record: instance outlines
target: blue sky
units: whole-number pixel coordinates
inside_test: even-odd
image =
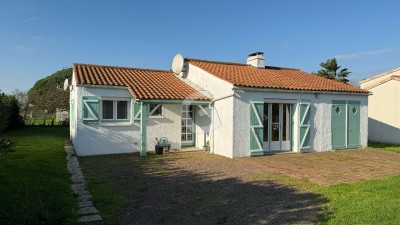
[[[100,0],[34,1],[15,1],[2,1],[0,9],[0,89],[7,93],[15,89],[29,90],[37,80],[45,77],[65,67],[70,67],[74,62],[95,64],[162,69],[169,69],[174,55],[180,52],[185,57],[222,61],[245,62],[247,54],[256,51],[264,51],[267,65],[298,68],[308,72],[317,71],[320,63],[335,56],[339,64],[353,72],[349,79],[362,79],[400,66],[400,17],[398,13],[400,1],[355,0],[351,1],[284,0],[280,1],[210,1],[206,0],[188,1],[108,1]]]

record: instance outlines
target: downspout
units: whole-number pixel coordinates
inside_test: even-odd
[[[213,128],[212,129],[212,154],[214,154],[214,147],[215,149],[214,140],[215,136],[214,135],[215,122],[214,121],[214,107],[211,109],[213,109],[212,112],[212,124]]]
[[[215,131],[214,133],[215,127],[215,116],[214,116],[215,114],[214,109],[215,111],[214,105],[213,107],[214,102],[231,97],[235,95],[235,92],[231,93],[233,94],[230,94],[216,98],[210,101],[212,102],[209,103],[209,107],[213,106],[211,107],[213,108],[212,113],[212,154],[214,154],[214,150],[215,146],[214,142],[215,138]]]
[[[234,93],[227,95],[216,98],[212,100],[211,101],[209,104],[210,107],[214,102],[224,99],[231,97],[235,95],[235,91]]]

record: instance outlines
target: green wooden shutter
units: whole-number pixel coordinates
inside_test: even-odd
[[[264,106],[264,102],[262,101],[250,101],[250,155],[252,156],[263,155],[263,124]]]
[[[100,98],[96,96],[83,96],[82,99],[82,121],[85,123],[94,123],[99,121],[100,105]]]
[[[348,101],[348,108],[347,112],[348,116],[348,134],[347,132],[348,138],[348,142],[347,147],[350,148],[356,148],[360,147],[360,101]]]
[[[335,149],[342,149],[346,148],[346,101],[344,100],[333,100],[332,103],[331,118],[331,122],[332,144],[332,148]]]
[[[301,100],[299,104],[299,151],[302,152],[310,150],[310,137],[311,117],[311,104],[310,100]]]

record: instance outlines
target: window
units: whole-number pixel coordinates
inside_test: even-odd
[[[113,119],[113,101],[109,100],[103,100],[102,103],[103,103],[102,106],[103,106],[102,111],[102,118],[105,119]]]
[[[149,116],[162,116],[162,105],[158,104],[149,104]]]
[[[117,119],[128,119],[128,102],[126,101],[117,101]]]
[[[128,118],[129,112],[128,101],[124,100],[102,100],[102,119],[105,120],[127,120]]]

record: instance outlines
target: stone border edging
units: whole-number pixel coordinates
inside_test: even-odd
[[[98,211],[93,205],[92,200],[91,202],[92,197],[89,190],[88,190],[86,182],[83,174],[79,165],[78,159],[75,155],[74,149],[71,142],[69,140],[65,140],[65,150],[67,154],[66,161],[67,159],[67,167],[71,175],[71,179],[72,185],[71,185],[73,192],[77,195],[76,200],[78,203],[79,208],[77,212],[79,216],[79,222],[88,225],[93,224],[100,225],[104,223],[101,217],[98,213]]]

